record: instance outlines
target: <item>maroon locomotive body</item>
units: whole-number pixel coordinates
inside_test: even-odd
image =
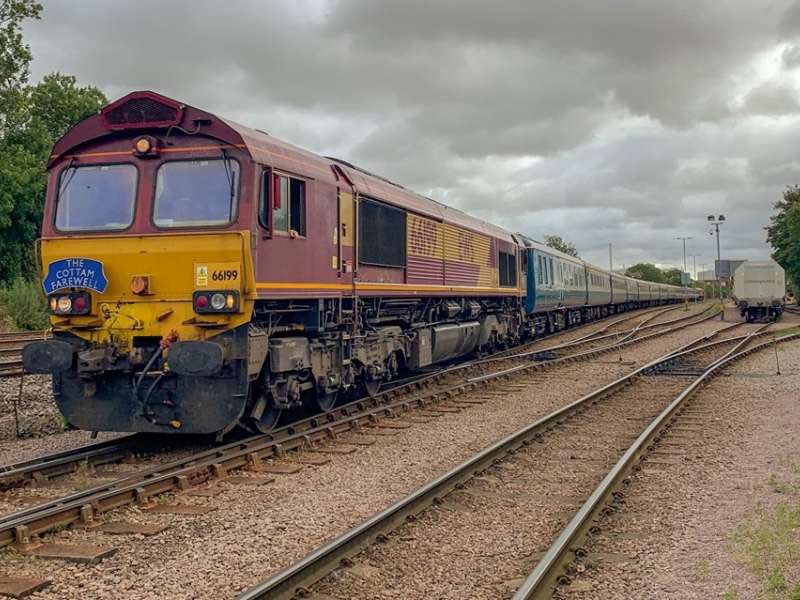
[[[66,418],[81,428],[103,430],[221,432],[239,423],[262,430],[271,429],[283,412],[311,402],[329,410],[342,392],[373,392],[403,369],[420,367],[514,342],[523,333],[521,243],[513,235],[342,161],[313,154],[260,132],[151,92],[134,92],[77,125],[56,144],[49,165],[50,177],[41,244],[46,292],[50,299],[55,340],[29,348],[25,361],[28,371],[53,373],[57,401]],[[107,280],[107,286],[61,285],[49,274],[77,261],[95,266]]]

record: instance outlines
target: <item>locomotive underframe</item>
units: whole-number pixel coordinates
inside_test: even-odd
[[[383,383],[405,373],[474,353],[488,354],[534,336],[552,332],[634,307],[640,303],[559,309],[526,317],[519,298],[482,298],[344,298],[305,300],[257,300],[252,321],[210,338],[209,343],[221,346],[224,362],[220,371],[204,376],[181,376],[169,370],[169,350],[163,351],[163,341],[155,337],[133,338],[133,345],[126,353],[113,343],[91,344],[70,333],[56,333],[56,339],[72,345],[73,367],[53,375],[53,391],[60,410],[71,424],[89,430],[144,431],[178,430],[187,433],[220,433],[240,424],[273,426],[266,414],[300,408],[315,401],[320,408],[330,409],[340,393],[375,393]]]

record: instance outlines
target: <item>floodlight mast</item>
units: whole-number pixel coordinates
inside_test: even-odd
[[[717,261],[715,271],[715,273],[719,290],[719,300],[721,305],[723,302],[721,284],[721,276],[720,272],[721,266],[720,240],[719,233],[720,233],[719,226],[725,222],[725,216],[721,214],[717,216],[713,215],[708,215],[707,220],[710,224],[714,226],[714,231],[709,232],[712,236],[716,233],[717,257]],[[723,306],[722,317],[724,320],[724,308]]]

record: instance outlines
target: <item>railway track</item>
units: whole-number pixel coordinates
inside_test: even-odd
[[[513,596],[513,600],[530,600],[538,598],[550,598],[558,587],[568,586],[576,574],[584,570],[583,565],[587,555],[586,546],[591,544],[591,537],[601,532],[599,526],[604,515],[616,512],[624,495],[623,488],[630,484],[629,475],[647,460],[648,455],[658,448],[658,444],[681,419],[681,415],[691,402],[694,394],[733,362],[755,352],[769,348],[778,343],[800,339],[800,333],[793,333],[745,347],[752,338],[761,334],[757,333],[749,337],[719,358],[705,365],[696,375],[693,381],[678,394],[671,403],[658,413],[619,459],[547,550],[544,556]],[[665,364],[666,373],[684,370],[685,364]]]
[[[630,466],[695,390],[730,362],[771,344],[771,340],[743,351],[748,344],[769,333],[764,326],[748,334],[711,342],[708,335],[660,358],[558,410],[472,456],[467,461],[239,596],[239,600],[290,598],[314,592],[325,596],[370,597],[377,591],[369,585],[389,586],[396,594],[406,591],[398,581],[385,581],[399,572],[421,577],[425,571],[452,582],[480,571],[480,566],[468,563],[455,575],[447,570],[451,565],[427,564],[433,560],[423,551],[402,548],[412,540],[423,548],[458,547],[457,531],[466,527],[469,510],[435,511],[435,524],[426,529],[420,514],[433,505],[447,504],[450,493],[466,494],[502,462],[500,482],[481,487],[472,499],[476,505],[478,529],[473,543],[487,542],[478,552],[457,552],[479,562],[486,556],[500,555],[504,568],[514,558],[508,548],[518,548],[520,539],[537,529],[525,520],[550,515],[555,523],[558,512],[547,500],[568,489],[586,499],[563,533],[552,531],[554,543],[519,589],[514,599],[548,597],[565,564],[572,564],[571,550],[580,546],[579,535],[588,530],[593,512],[601,509]],[[570,448],[582,448],[588,455],[580,457],[583,476],[577,476],[563,464],[563,442],[568,439]],[[347,566],[360,559],[382,577],[346,577]],[[514,531],[503,529],[480,536],[484,521],[493,524],[491,510],[498,511]],[[512,490],[521,495],[524,510],[514,504]],[[414,530],[389,538],[392,531],[408,526]],[[503,497],[493,508],[486,496]],[[800,334],[789,334],[778,341],[797,339]],[[634,442],[620,451],[621,439]],[[724,328],[730,334],[741,324],[735,324]],[[528,560],[539,548],[531,546]],[[613,467],[607,472],[608,461],[613,459]],[[503,493],[504,480],[510,489]],[[602,482],[593,492],[597,479]],[[326,577],[338,569],[336,576]]]
[[[47,330],[42,330],[40,331],[6,332],[0,332],[0,348],[6,348],[9,346],[15,346],[36,340],[47,338],[49,334]]]
[[[510,356],[499,359],[495,357],[448,368],[396,388],[337,407],[333,411],[299,420],[268,434],[257,435],[197,453],[179,460],[144,469],[132,474],[23,509],[0,517],[0,548],[13,543],[26,543],[36,536],[71,524],[90,521],[101,514],[132,503],[146,504],[159,495],[186,489],[241,469],[259,470],[267,460],[352,430],[359,430],[382,417],[394,415],[414,407],[425,407],[507,378],[515,373],[522,374],[568,361],[591,358],[612,350],[684,328],[714,317],[716,312],[705,316],[696,316],[690,320],[685,319],[645,336],[586,349],[584,340],[573,345],[579,352],[543,360],[530,352],[523,352],[524,357]],[[0,473],[0,484],[11,487],[70,472],[86,461],[100,463],[111,462],[125,450],[113,447],[85,447],[74,461],[68,454],[19,465]],[[486,372],[487,363],[493,363],[493,372]],[[561,350],[569,344],[559,344]]]
[[[20,332],[0,332],[0,378],[7,377],[17,376],[22,374],[22,361],[21,357],[22,351],[26,343],[37,340],[46,339],[49,335],[49,331],[43,330],[44,331]]]
[[[0,466],[0,491],[43,482],[74,473],[78,470],[116,463],[140,451],[143,446],[152,447],[143,436],[126,436],[115,440],[85,445],[74,449],[40,457],[15,464]],[[447,369],[441,369],[390,382],[380,396],[390,397],[411,389],[419,384],[434,384],[436,379],[447,375],[451,369],[457,374],[465,368],[480,368],[481,359],[470,363],[463,363]],[[602,328],[604,330],[611,325],[620,325],[628,321],[646,318],[636,326],[643,325],[653,317],[663,314],[671,309],[658,308],[618,319]],[[573,331],[567,330],[504,352],[496,354],[486,360],[491,361],[504,356],[512,358],[515,353],[521,353],[542,343]],[[586,341],[582,338],[573,342],[573,346],[568,342],[558,347],[578,347],[580,341]],[[299,423],[299,427],[306,427],[313,418]],[[291,431],[292,424],[285,426],[284,431]],[[281,431],[275,431],[274,435],[279,436]]]

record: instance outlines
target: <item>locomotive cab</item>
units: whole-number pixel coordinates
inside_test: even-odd
[[[255,291],[251,248],[252,162],[240,142],[220,121],[151,93],[136,93],[120,100],[76,126],[56,146],[51,157],[43,234],[39,249],[54,339],[27,346],[22,360],[27,372],[52,373],[55,399],[70,424],[89,430],[217,432],[230,428],[243,413],[248,393],[248,329]]]

